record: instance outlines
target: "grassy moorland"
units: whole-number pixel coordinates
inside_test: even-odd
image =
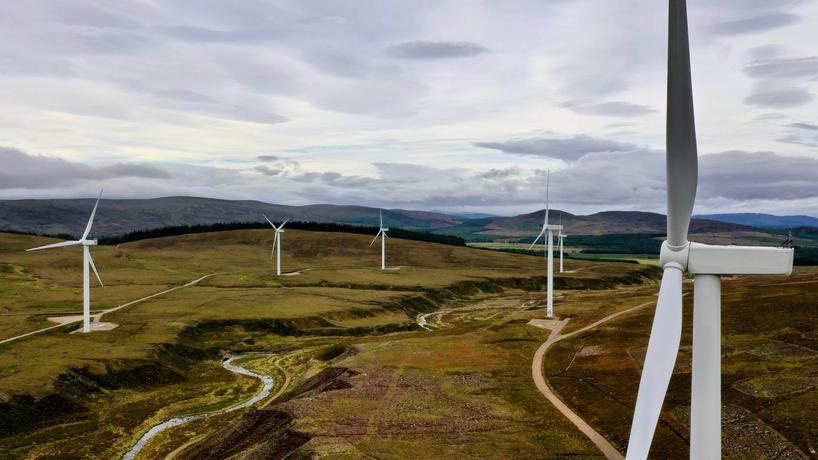
[[[818,425],[814,416],[818,408],[818,320],[818,268],[798,267],[791,278],[734,277],[723,281],[722,336],[723,453],[725,458],[814,458],[818,449]],[[653,308],[642,310],[560,343],[551,351],[545,363],[545,371],[554,387],[578,413],[622,450],[627,444],[629,425],[653,314]],[[680,354],[651,453],[657,458],[687,458],[689,443],[689,413],[691,354],[692,295],[685,298],[685,323]]]
[[[275,445],[295,449],[335,449],[346,443],[363,452],[399,453],[409,443],[412,431],[393,437],[404,428],[381,428],[377,421],[389,411],[370,399],[365,439],[338,432],[343,441],[314,447],[330,430],[321,423],[334,418],[335,409],[355,411],[364,403],[340,400],[330,406],[309,406],[324,415],[301,417],[297,403],[344,393],[329,391],[366,382],[364,367],[390,381],[391,368],[422,349],[438,357],[426,370],[404,367],[405,374],[422,380],[431,406],[459,400],[459,414],[490,414],[490,418],[449,439],[450,454],[470,452],[473,445],[497,446],[492,452],[496,457],[556,450],[593,454],[593,448],[565,422],[547,431],[557,417],[547,411],[529,381],[529,356],[543,332],[525,327],[526,318],[542,316],[543,263],[540,258],[398,239],[388,240],[388,264],[396,270],[378,271],[379,251],[365,235],[288,231],[284,234],[283,267],[291,276],[275,277],[269,256],[273,233],[262,229],[167,237],[92,249],[106,287],[92,289],[94,311],[106,309],[212,274],[200,283],[106,314],[101,320],[119,325],[112,331],[70,335],[76,324],[0,345],[0,455],[16,457],[76,457],[109,458],[122,454],[151,426],[172,416],[209,412],[231,406],[257,391],[259,381],[227,372],[219,359],[229,353],[262,353],[246,364],[281,380],[280,407],[270,398],[266,412],[239,411],[196,421],[161,434],[145,450],[146,459],[161,453],[203,458],[220,436],[237,436],[218,429],[243,425],[245,417],[273,414],[265,421],[280,428],[284,441]],[[53,241],[32,236],[0,234],[1,340],[48,326],[48,317],[78,313],[81,300],[81,254],[76,248],[27,253],[23,249]],[[577,271],[556,278],[559,290],[609,289],[652,279],[656,270],[636,265],[571,261],[566,268]],[[477,301],[532,295],[515,304],[454,317],[439,332],[429,333],[416,324],[417,315],[470,306]],[[416,417],[427,418],[440,434],[456,421],[444,407],[417,411]],[[249,449],[268,442],[257,436],[236,445]],[[393,418],[414,409],[408,406],[390,413]],[[441,351],[459,347],[448,359]],[[520,314],[518,319],[502,322],[508,314]],[[493,428],[510,422],[506,431]]]
[[[474,457],[501,458],[600,457],[594,446],[544,399],[531,382],[531,357],[549,333],[527,322],[544,316],[544,265],[541,257],[394,239],[388,240],[388,265],[398,270],[379,271],[379,250],[363,235],[294,231],[284,233],[283,264],[288,276],[275,277],[269,255],[272,231],[246,230],[169,237],[95,248],[94,255],[107,287],[93,289],[94,309],[106,309],[213,273],[201,282],[105,315],[102,320],[119,325],[111,331],[71,335],[74,324],[0,346],[0,458],[117,458],[153,426],[172,417],[219,412],[248,399],[262,387],[258,380],[229,372],[222,367],[223,357],[242,353],[241,365],[274,378],[271,395],[250,408],[201,418],[159,433],[136,458],[265,458],[327,456],[335,458],[433,458]],[[736,278],[724,281],[724,344],[725,456],[800,458],[813,450],[818,380],[815,304],[818,270],[800,267],[792,278]],[[557,344],[545,357],[544,370],[557,394],[623,451],[653,309],[644,308]],[[49,325],[49,316],[78,312],[80,301],[80,253],[72,248],[39,253],[21,252],[48,239],[0,233],[0,275],[2,339]],[[570,319],[562,333],[575,331],[613,313],[656,299],[658,268],[647,265],[570,259],[557,279],[556,315]],[[687,310],[683,349],[653,453],[660,458],[687,458],[687,402],[689,398],[690,316]]]

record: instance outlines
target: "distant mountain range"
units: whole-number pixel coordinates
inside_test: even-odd
[[[565,233],[572,235],[633,234],[655,233],[662,234],[666,231],[666,218],[663,214],[633,211],[609,211],[583,216],[572,214],[558,210],[551,210],[549,215],[550,223],[555,224],[562,223],[565,227]],[[468,220],[453,226],[439,229],[434,232],[459,236],[468,240],[518,238],[534,236],[539,232],[543,223],[544,211],[540,210],[532,213],[511,217],[496,217]],[[692,219],[690,233],[726,233],[754,231],[750,226],[704,219]]]
[[[364,206],[315,205],[291,206],[252,201],[238,201],[191,197],[167,197],[158,199],[101,200],[92,236],[116,236],[133,231],[180,225],[208,224],[228,222],[261,222],[265,213],[272,221],[292,220],[360,225],[378,225],[378,209]],[[437,212],[390,209],[384,211],[384,223],[388,227],[427,231],[457,236],[470,240],[515,239],[535,236],[541,228],[544,210],[512,217],[505,217],[468,214],[453,215]],[[47,234],[81,234],[94,203],[94,199],[54,199],[50,200],[0,200],[0,230]],[[552,223],[562,222],[569,235],[640,234],[652,233],[661,234],[665,233],[666,219],[663,214],[632,211],[611,211],[582,216],[552,209],[550,217]],[[777,234],[781,228],[812,226],[818,227],[818,219],[805,216],[776,216],[761,214],[717,214],[695,217],[691,224],[691,233],[734,234],[760,231],[756,227],[764,227]]]
[[[276,223],[286,219],[302,221],[343,223],[357,225],[378,226],[378,209],[368,207],[327,205],[287,206],[254,201],[238,201],[191,197],[166,197],[153,199],[101,200],[94,226],[93,236],[114,236],[133,231],[170,226],[220,223],[225,222],[263,222],[263,213]],[[95,199],[54,199],[50,200],[0,200],[0,230],[47,234],[65,234],[78,235],[82,233],[94,204]],[[388,226],[419,230],[430,230],[458,225],[466,219],[440,213],[396,209],[384,210],[384,224]]]
[[[780,216],[768,214],[754,213],[735,213],[733,214],[720,214],[698,215],[695,217],[699,218],[750,226],[761,228],[779,229],[783,229],[803,227],[818,227],[818,218],[803,215],[785,216]]]

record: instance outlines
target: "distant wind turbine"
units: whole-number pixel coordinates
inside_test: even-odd
[[[265,218],[270,225],[274,228],[275,232],[273,247],[271,253],[271,260],[275,254],[276,260],[276,275],[279,276],[281,275],[281,250],[280,248],[281,244],[281,240],[280,233],[284,233],[283,227],[288,221],[287,219],[278,227],[272,223],[266,215],[264,215]]]
[[[379,210],[380,220],[380,225],[379,230],[370,244],[370,248],[380,235],[381,239],[381,269],[384,270],[386,269],[385,262],[385,239],[388,238],[386,232],[389,231],[389,228],[384,228],[383,223],[382,210]]]
[[[541,237],[546,236],[544,241],[545,255],[547,259],[547,317],[553,317],[553,232],[562,230],[562,225],[549,225],[549,198],[550,176],[550,170],[547,174],[546,195],[546,206],[543,226],[541,231],[529,248],[529,250],[533,248]]]
[[[83,249],[83,333],[87,333],[91,332],[90,317],[90,290],[89,267],[93,270],[99,282],[100,286],[104,286],[91,256],[89,247],[98,244],[96,239],[91,240],[87,238],[91,230],[96,211],[102,194],[101,190],[81,238],[75,241],[65,241],[48,245],[27,249],[27,251],[32,251],[62,247],[82,245]]]
[[[652,328],[640,381],[627,450],[627,460],[641,460],[647,458],[670,380],[673,373],[680,343],[683,316],[682,285],[685,271],[694,275],[690,441],[690,459],[721,459],[721,292],[720,275],[786,275],[791,274],[794,254],[792,249],[738,246],[715,246],[689,242],[687,237],[697,189],[698,168],[690,64],[686,5],[684,0],[669,0],[666,161],[667,165],[667,240],[661,245],[660,260],[663,272]]]

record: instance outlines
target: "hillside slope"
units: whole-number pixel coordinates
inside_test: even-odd
[[[341,206],[321,204],[302,206],[287,206],[248,200],[239,201],[192,197],[166,197],[154,199],[101,200],[94,228],[94,236],[111,236],[138,230],[180,225],[209,224],[220,222],[257,222],[263,220],[262,213],[275,221],[287,219],[301,221],[328,222],[367,225],[378,225],[378,209],[361,206]],[[0,230],[46,234],[80,234],[84,228],[94,203],[94,199],[56,199],[52,200],[16,200],[0,201]],[[388,226],[416,229],[433,229],[451,226],[461,223],[464,219],[444,214],[429,212],[393,209],[384,211],[384,223]]]

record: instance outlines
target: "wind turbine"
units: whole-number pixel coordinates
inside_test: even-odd
[[[669,0],[668,78],[667,97],[667,239],[662,245],[660,256],[663,274],[633,417],[627,454],[628,460],[647,458],[668,385],[674,369],[682,332],[682,282],[685,271],[694,275],[692,383],[691,401],[690,459],[719,459],[721,452],[721,389],[720,344],[721,275],[788,275],[792,272],[793,250],[782,248],[728,246],[714,246],[688,242],[687,238],[697,187],[698,167],[691,79],[686,4],[685,0]]]
[[[370,244],[370,248],[380,235],[381,239],[381,269],[384,270],[386,269],[385,262],[385,239],[388,238],[386,232],[389,231],[389,228],[384,228],[383,223],[382,210],[379,210],[380,220],[380,225],[379,230]]]
[[[547,259],[547,317],[553,317],[553,232],[562,230],[562,225],[549,225],[549,198],[550,176],[550,171],[547,172],[546,197],[546,206],[543,225],[541,231],[529,248],[529,250],[533,248],[541,237],[546,236],[544,241],[545,255]]]
[[[276,275],[279,276],[281,275],[281,256],[280,252],[281,238],[279,234],[284,232],[283,227],[288,221],[288,219],[283,222],[278,228],[264,215],[265,218],[270,225],[274,228],[275,232],[273,247],[271,253],[271,258],[272,260],[274,253],[276,258]]]
[[[90,290],[89,265],[93,270],[99,282],[100,286],[104,286],[91,256],[89,247],[98,244],[96,239],[91,240],[87,238],[91,230],[96,211],[102,194],[101,190],[81,238],[75,241],[65,241],[48,245],[27,249],[27,251],[32,251],[62,247],[82,245],[83,249],[83,333],[87,333],[91,332],[90,317]]]

